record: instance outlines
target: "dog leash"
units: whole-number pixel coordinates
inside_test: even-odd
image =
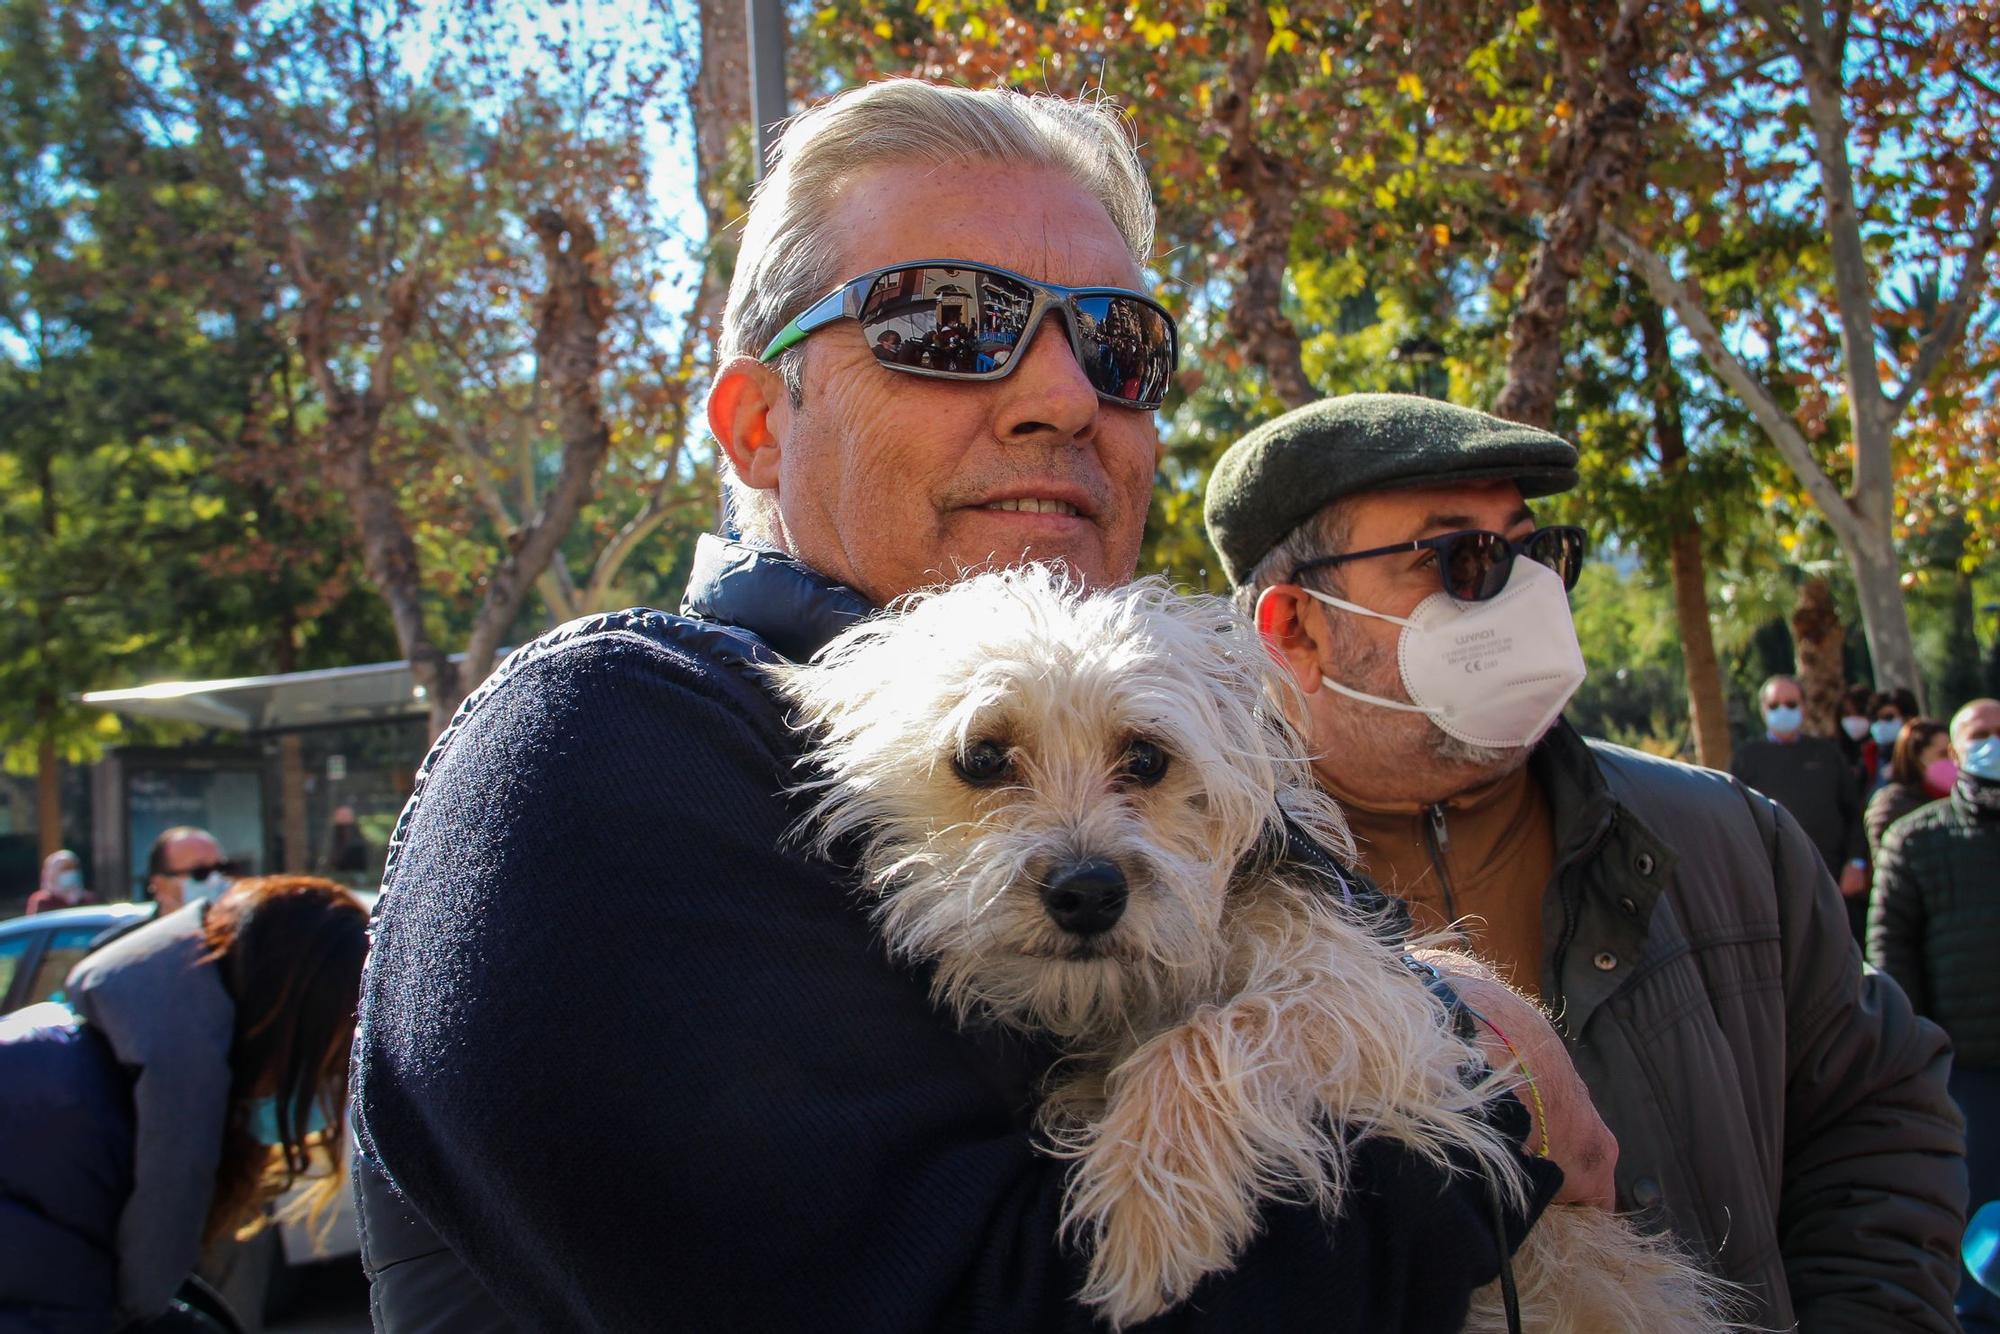
[[[1291,814],[1280,809],[1280,828],[1288,857],[1307,863],[1333,881],[1344,904],[1350,908],[1357,907],[1357,889],[1350,871],[1342,865],[1314,839],[1310,836]]]

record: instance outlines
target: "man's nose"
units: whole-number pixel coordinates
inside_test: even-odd
[[[1052,310],[1044,319],[1013,374],[998,382],[1002,391],[995,430],[1003,440],[1027,442],[1040,438],[1058,444],[1087,439],[1094,431],[1101,407],[1099,398],[1073,352],[1062,313]]]

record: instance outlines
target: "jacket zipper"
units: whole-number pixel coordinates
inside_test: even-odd
[[[1457,922],[1454,890],[1446,864],[1446,855],[1450,841],[1446,820],[1445,805],[1438,803],[1427,807],[1425,825],[1425,845],[1438,878],[1443,897],[1445,921],[1448,925]]]

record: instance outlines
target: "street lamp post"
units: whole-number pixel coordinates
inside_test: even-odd
[[[745,0],[751,88],[751,103],[757,131],[757,173],[760,180],[768,166],[770,151],[776,139],[778,127],[788,115],[785,81],[785,50],[786,24],[783,0]]]

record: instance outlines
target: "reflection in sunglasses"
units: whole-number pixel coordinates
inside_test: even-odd
[[[927,263],[899,266],[854,280],[798,316],[765,350],[767,360],[829,321],[847,316],[860,320],[874,357],[883,365],[947,377],[995,377],[1006,374],[1017,360],[1012,353],[1051,310],[1061,316],[1078,362],[1100,396],[1134,406],[1159,407],[1176,363],[1175,330],[1168,315],[1144,296],[1064,288],[977,265]]]

